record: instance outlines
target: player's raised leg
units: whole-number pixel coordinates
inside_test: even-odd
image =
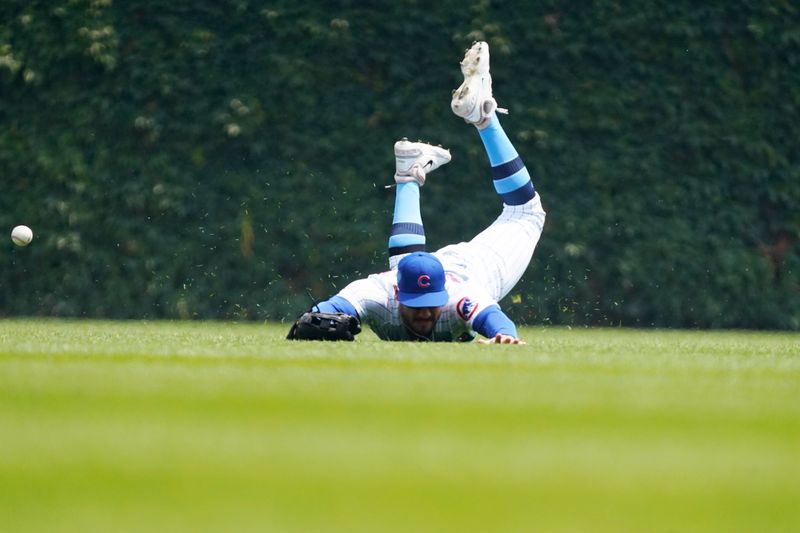
[[[456,115],[476,126],[490,162],[494,188],[503,203],[503,212],[493,224],[474,238],[471,243],[479,248],[484,266],[484,281],[498,300],[507,294],[519,280],[529,263],[543,227],[545,214],[527,168],[503,129],[497,116],[499,109],[493,96],[488,43],[476,42],[466,53],[461,65],[464,81],[460,87],[453,92],[451,107]]]
[[[521,205],[531,200],[536,194],[528,172],[517,152],[501,126],[497,116],[498,107],[492,92],[492,80],[490,72],[490,60],[489,47],[486,42],[476,42],[466,53],[460,65],[464,80],[460,87],[453,91],[451,107],[455,114],[477,127],[490,161],[495,189],[506,205]]]
[[[396,268],[398,262],[408,253],[425,250],[425,235],[420,208],[420,188],[425,182],[428,173],[451,160],[450,152],[443,148],[420,142],[410,142],[405,138],[395,143],[394,147],[396,162],[395,179],[397,186],[392,227],[388,243],[390,268]]]

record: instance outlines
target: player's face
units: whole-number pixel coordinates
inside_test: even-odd
[[[405,306],[400,304],[399,308],[401,320],[409,330],[417,335],[424,337],[429,337],[432,332],[437,321],[442,313],[443,307],[432,307],[414,308]]]

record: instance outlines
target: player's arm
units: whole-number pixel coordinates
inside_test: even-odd
[[[384,272],[385,275],[372,275],[365,279],[357,280],[351,283],[334,296],[313,306],[310,311],[302,315],[295,323],[290,331],[289,338],[295,338],[333,340],[350,340],[361,331],[361,321],[368,321],[379,309],[386,309],[389,291],[394,286],[390,283],[394,276]]]
[[[310,310],[314,312],[333,313],[344,313],[348,315],[358,317],[357,309],[346,298],[336,295],[327,300],[316,304]]]
[[[483,344],[526,344],[517,337],[516,327],[514,324],[500,308],[499,305],[494,304],[482,310],[475,318],[472,325],[473,330],[487,338],[478,341]]]
[[[368,321],[376,315],[380,315],[380,311],[388,306],[389,297],[393,296],[396,277],[393,272],[384,272],[351,282],[334,296],[325,301],[319,303],[315,306],[322,312],[344,313],[356,317],[362,321]]]

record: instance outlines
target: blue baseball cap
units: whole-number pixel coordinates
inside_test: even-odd
[[[418,308],[427,307],[440,307],[446,305],[449,299],[448,293],[445,289],[445,276],[442,264],[434,255],[424,252],[416,252],[408,255],[399,262],[397,274],[398,295],[400,303],[408,307]]]

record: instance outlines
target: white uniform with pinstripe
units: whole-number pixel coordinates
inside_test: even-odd
[[[432,339],[442,341],[469,340],[473,338],[472,323],[480,311],[496,303],[506,296],[521,278],[529,263],[542,231],[545,217],[538,194],[525,204],[514,206],[504,205],[501,215],[486,229],[469,241],[447,246],[433,253],[443,263],[449,300],[435,326]],[[407,340],[410,336],[400,320],[399,305],[395,293],[397,281],[396,270],[392,269],[352,283],[338,294],[354,304],[358,313],[380,338],[388,340]]]
[[[545,213],[528,171],[501,126],[495,114],[484,128],[478,130],[490,162],[494,188],[504,205],[499,217],[486,229],[469,241],[447,246],[433,253],[442,262],[446,275],[446,288],[450,297],[435,327],[431,340],[467,340],[473,338],[472,323],[483,309],[495,304],[509,293],[522,276],[530,261],[543,229]],[[381,338],[389,340],[408,340],[410,335],[401,321],[395,289],[397,283],[396,266],[404,254],[425,249],[425,238],[419,205],[419,186],[415,183],[401,183],[397,189],[393,225],[389,242],[390,270],[351,283],[338,294],[353,305],[359,315]]]

